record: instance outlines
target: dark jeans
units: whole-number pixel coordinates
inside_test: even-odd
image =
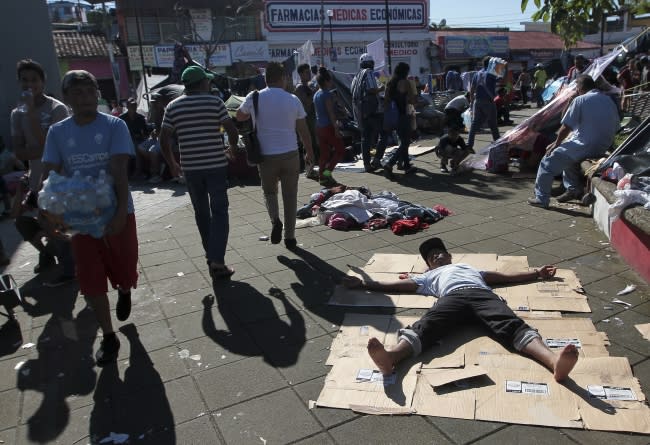
[[[485,122],[491,130],[493,138],[493,141],[499,139],[500,135],[497,123],[496,105],[491,101],[485,100],[475,100],[473,104],[472,115],[472,123],[469,132],[467,144],[469,148],[473,148],[475,135],[481,128]]]
[[[497,121],[500,122],[505,122],[510,121],[510,119],[509,110],[507,106],[505,106],[497,109]]]
[[[405,169],[410,163],[408,149],[410,144],[411,132],[411,123],[410,116],[404,114],[400,114],[398,122],[397,132],[400,144],[393,154],[388,162],[389,166],[393,166],[400,161],[402,162]]]
[[[213,169],[193,171],[184,171],[187,186],[195,214],[195,219],[206,255],[207,261],[223,264],[226,250],[229,232],[229,219],[228,210],[229,204],[227,192],[227,166]]]
[[[506,302],[492,292],[482,289],[462,289],[438,299],[435,305],[418,321],[410,329],[416,334],[420,341],[423,350],[430,348],[442,337],[454,331],[458,326],[469,322],[480,323],[489,329],[495,339],[506,347],[517,346],[532,329],[507,306]]]
[[[527,104],[528,100],[528,92],[530,88],[531,87],[522,85],[520,88],[520,92],[522,99],[522,101],[524,105]]]
[[[363,119],[362,125],[362,137],[361,141],[363,162],[365,166],[369,165],[371,162],[370,150],[376,140],[376,153],[374,158],[375,162],[380,162],[384,154],[386,147],[386,134],[383,129],[383,114],[375,114]]]

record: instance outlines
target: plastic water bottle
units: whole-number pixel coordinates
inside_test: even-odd
[[[94,181],[92,177],[88,176],[83,183],[83,190],[79,197],[79,210],[81,213],[88,214],[94,213],[95,209],[97,208],[96,199],[96,195]]]
[[[96,202],[98,209],[104,209],[110,207],[113,201],[112,199],[113,191],[111,186],[108,182],[109,179],[106,174],[104,170],[101,170],[97,180],[96,187]]]
[[[73,174],[72,178],[67,181],[66,193],[65,198],[66,206],[66,210],[70,212],[80,212],[80,202],[79,198],[81,194],[85,189],[81,172],[77,170]]]
[[[18,107],[17,107],[20,112],[23,113],[27,113],[29,110],[27,105],[27,101],[33,96],[31,89],[27,89],[27,90],[22,91],[20,98],[20,103]]]

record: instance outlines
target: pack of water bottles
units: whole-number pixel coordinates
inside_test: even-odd
[[[78,233],[91,235],[95,238],[101,238],[104,233],[104,228],[114,215],[117,201],[113,186],[113,178],[102,169],[96,179],[90,176],[84,178],[79,171],[75,171],[72,177],[63,176],[51,171],[38,196],[38,204],[39,208],[54,215],[61,216],[68,230]]]

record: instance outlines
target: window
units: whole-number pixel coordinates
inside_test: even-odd
[[[215,21],[215,35],[218,36],[223,32],[221,40],[226,42],[231,41],[249,41],[257,39],[256,26],[256,17],[249,16],[236,17],[238,18],[217,17]]]
[[[139,17],[142,43],[151,44],[155,44],[161,42],[161,33],[157,17]],[[126,17],[126,24],[127,40],[129,44],[134,44],[138,43],[138,37],[137,22],[135,17]]]

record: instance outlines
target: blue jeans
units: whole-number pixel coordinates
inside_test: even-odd
[[[370,165],[371,160],[370,150],[376,139],[377,140],[376,151],[374,158],[375,162],[380,162],[384,154],[386,147],[386,135],[383,129],[383,114],[375,114],[363,119],[362,126],[361,143],[362,151],[362,155],[364,166]]]
[[[400,114],[398,122],[397,132],[400,144],[393,154],[388,162],[389,166],[393,166],[401,160],[405,169],[409,166],[410,162],[408,151],[411,135],[411,121],[409,116],[405,114]]]
[[[497,123],[497,116],[496,107],[493,102],[485,100],[475,100],[473,104],[472,113],[472,123],[469,132],[467,146],[472,149],[474,145],[475,134],[481,129],[482,125],[486,122],[492,133],[493,140],[499,139],[500,135]]]
[[[545,205],[549,205],[553,180],[555,176],[562,174],[565,188],[569,191],[575,193],[581,189],[582,185],[579,168],[577,168],[577,161],[568,155],[561,145],[550,154],[543,157],[538,169],[535,186],[535,195],[537,199]]]
[[[206,255],[207,261],[225,265],[224,261],[229,231],[229,219],[228,210],[229,204],[227,192],[227,166],[214,169],[184,172],[187,186],[195,214],[195,219]]]

